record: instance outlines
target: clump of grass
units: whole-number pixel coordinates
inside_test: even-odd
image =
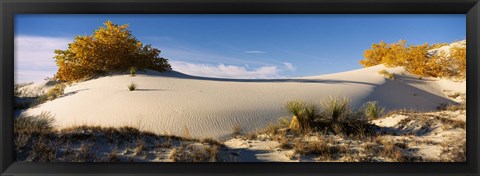
[[[25,133],[29,134],[38,133],[44,133],[52,131],[52,130],[54,126],[54,119],[52,115],[51,117],[51,114],[47,112],[43,112],[39,115],[33,116],[21,116],[15,119],[14,124],[14,132],[17,133]]]
[[[172,150],[172,152],[169,158],[173,160],[175,162],[215,162],[220,160],[219,153],[221,148],[217,145],[190,145],[184,144],[178,148]]]
[[[132,82],[129,86],[128,84],[128,87],[129,91],[133,91],[136,90],[137,86],[136,84]]]
[[[393,73],[388,72],[388,71],[384,69],[382,70],[381,70],[378,72],[379,74],[384,76],[389,79],[394,80],[396,79],[395,74]]]
[[[232,128],[232,134],[233,136],[237,136],[241,135],[243,130],[240,124],[236,124],[238,125],[234,125]]]
[[[134,67],[130,67],[130,71],[129,69],[130,73],[130,76],[134,77],[135,75],[136,77],[136,68]]]
[[[297,140],[294,145],[294,149],[296,153],[303,155],[318,155],[322,158],[329,160],[331,160],[338,157],[347,150],[345,146],[332,145],[328,145],[325,141],[321,140],[317,141],[305,141]]]
[[[291,121],[288,117],[283,117],[279,119],[279,127],[284,128],[289,127],[289,125]]]
[[[350,116],[351,112],[351,110],[349,106],[350,101],[347,97],[342,98],[336,97],[330,97],[321,102],[321,106],[323,110],[321,117],[325,120],[331,121],[332,123],[336,123],[346,119]]]
[[[53,100],[63,95],[64,93],[64,89],[66,88],[66,84],[64,83],[59,83],[49,90],[44,94],[37,97],[35,99],[30,105],[31,106],[35,106],[43,103],[47,101]]]
[[[52,100],[57,98],[64,94],[64,89],[66,88],[66,84],[62,83],[58,83],[60,84],[57,84],[45,94],[47,96],[47,100]]]
[[[374,102],[368,102],[364,104],[363,109],[362,107],[365,116],[370,119],[376,119],[380,117],[385,111],[385,109],[384,108],[379,106],[376,101],[372,101]]]

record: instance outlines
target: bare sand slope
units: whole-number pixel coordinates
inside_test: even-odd
[[[89,125],[116,126],[130,125],[154,132],[181,135],[188,133],[193,137],[201,137],[224,138],[230,135],[234,126],[240,126],[247,132],[263,128],[270,123],[277,122],[280,117],[289,115],[284,109],[284,104],[290,100],[301,99],[307,101],[318,102],[329,96],[345,96],[351,98],[353,107],[361,106],[365,101],[377,101],[388,109],[406,108],[423,111],[434,110],[440,102],[452,102],[442,92],[442,85],[451,85],[446,83],[438,84],[439,80],[429,79],[420,79],[409,74],[401,68],[386,68],[382,65],[345,72],[318,76],[289,79],[257,80],[227,79],[197,77],[182,74],[177,72],[159,73],[155,72],[139,73],[134,78],[127,74],[107,76],[75,84],[65,89],[65,95],[52,101],[47,102],[23,113],[30,114],[38,114],[46,110],[56,117],[58,127],[66,127],[74,125]],[[383,69],[396,74],[398,79],[392,80],[387,79],[377,72]],[[138,85],[138,90],[130,92],[126,87],[132,82]]]

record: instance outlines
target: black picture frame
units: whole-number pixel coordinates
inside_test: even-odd
[[[0,93],[0,111],[1,115],[0,124],[0,172],[2,176],[19,175],[210,175],[247,175],[251,176],[260,175],[353,175],[357,176],[368,175],[416,175],[425,176],[456,175],[479,175],[480,171],[479,152],[479,105],[479,80],[480,18],[480,5],[479,0],[438,0],[434,1],[420,0],[256,0],[144,0],[49,0],[38,1],[30,0],[1,0],[0,7],[1,19],[0,24],[1,28]],[[152,14],[150,13],[167,14],[315,14],[454,14],[466,14],[467,26],[467,143],[467,162],[463,163],[15,163],[13,145],[13,98],[14,76],[14,15],[19,14]]]

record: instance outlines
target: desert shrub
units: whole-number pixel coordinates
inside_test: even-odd
[[[385,76],[386,78],[394,80],[395,78],[395,74],[393,73],[388,72],[387,70],[383,69],[384,70],[380,70],[378,73],[381,75]]]
[[[68,49],[64,50],[55,50],[55,54],[54,58],[59,70],[55,75],[55,79],[66,81],[77,81],[82,79],[104,74],[114,71],[124,71],[133,66],[139,69],[150,69],[158,71],[166,71],[172,69],[166,58],[159,57],[160,50],[151,47],[151,45],[144,45],[133,36],[131,32],[127,29],[129,25],[117,25],[107,20],[104,24],[105,26],[95,30],[92,35],[80,36],[76,36],[73,42],[68,45]]]
[[[386,110],[382,107],[380,107],[376,101],[367,102],[363,105],[362,109],[364,113],[365,116],[370,119],[376,119],[380,117],[385,111]]]
[[[430,45],[427,43],[419,45],[407,45],[405,40],[398,41],[400,42],[388,44],[383,41],[377,44],[373,44],[370,49],[365,50],[364,55],[365,59],[360,61],[361,66],[368,67],[380,64],[384,64],[389,67],[394,67],[399,66],[404,68],[411,73],[422,76],[443,77],[465,78],[466,74],[466,47],[461,44],[450,48],[449,54],[438,52],[430,53],[429,50],[445,46],[445,44],[438,44]]]
[[[132,83],[128,85],[128,87],[129,91],[133,91],[136,90],[137,86],[136,84],[132,82]]]
[[[365,50],[364,55],[365,59],[360,61],[360,64],[366,67],[374,66],[382,63],[383,57],[385,57],[389,52],[389,44],[383,41],[379,42],[381,43],[376,44],[372,44],[371,49]]]
[[[17,133],[42,133],[49,132],[53,129],[54,125],[54,119],[52,115],[47,112],[43,112],[39,115],[33,116],[21,116],[15,119],[14,124],[14,132]]]
[[[449,70],[453,71],[452,75],[448,75],[448,76],[465,78],[466,76],[466,46],[454,46],[450,48],[450,57],[453,63],[450,65]]]
[[[130,73],[130,76],[133,76],[131,77],[136,76],[136,68],[134,67],[130,67],[130,71],[129,69]]]

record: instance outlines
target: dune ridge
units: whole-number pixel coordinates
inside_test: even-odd
[[[183,135],[187,129],[191,137],[225,139],[232,133],[234,127],[240,126],[245,134],[265,127],[271,123],[276,123],[280,117],[290,115],[283,109],[285,102],[298,99],[314,102],[318,102],[329,96],[349,97],[353,107],[358,107],[367,101],[377,101],[388,110],[397,109],[414,109],[420,111],[428,111],[435,110],[440,103],[454,103],[452,99],[445,95],[445,89],[466,93],[463,86],[465,82],[456,82],[433,78],[420,78],[410,74],[402,68],[387,68],[382,65],[333,74],[285,79],[234,79],[210,78],[186,75],[175,71],[163,73],[151,71],[139,72],[133,77],[127,74],[115,74],[77,83],[67,87],[63,96],[22,112],[27,115],[34,115],[46,111],[55,116],[57,127],[62,128],[77,125],[98,125],[112,127],[117,127],[127,125],[161,134]],[[377,72],[384,69],[395,74],[396,80],[387,79]],[[133,82],[138,85],[137,91],[129,91],[126,86]]]

